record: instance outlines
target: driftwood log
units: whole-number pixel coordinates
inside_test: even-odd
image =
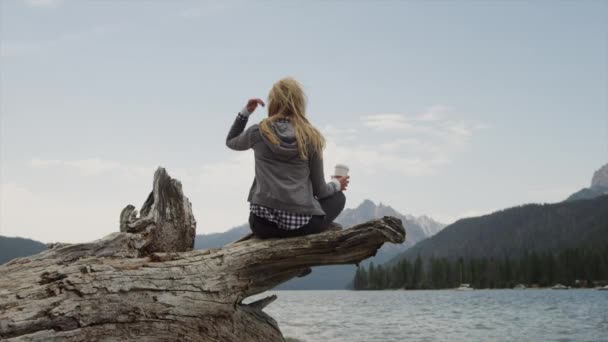
[[[385,242],[400,243],[405,240],[405,231],[399,219],[385,217],[346,229],[297,238],[261,240],[254,237],[243,239],[218,249],[193,250],[196,225],[188,199],[183,195],[180,182],[170,178],[164,169],[160,168],[155,173],[153,190],[140,211],[140,218],[132,206],[127,206],[120,215],[120,231],[94,242],[82,244],[54,244],[51,249],[34,256],[16,259],[0,266],[0,340],[7,341],[263,341],[285,341],[276,321],[262,311],[277,296],[271,296],[249,304],[242,303],[245,298],[266,291],[294,277],[305,275],[312,266],[356,263],[373,255]]]

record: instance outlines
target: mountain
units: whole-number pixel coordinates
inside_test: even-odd
[[[385,216],[394,216],[401,219],[406,230],[406,242],[400,245],[386,244],[377,252],[376,256],[368,259],[362,263],[366,265],[373,261],[377,264],[386,262],[418,242],[433,235],[446,226],[426,216],[415,217],[411,215],[403,215],[389,206],[381,204],[377,205],[370,200],[364,200],[357,208],[344,210],[336,221],[347,228],[354,225]],[[343,289],[349,285],[356,271],[356,265],[338,265],[334,266],[326,266],[313,268],[313,272],[305,277],[293,279],[279,286],[278,289],[290,290],[337,289]],[[249,228],[246,224],[234,228],[226,232],[203,235],[197,235],[195,242],[195,249],[220,247],[227,243],[235,241],[250,232]]]
[[[22,257],[36,254],[47,249],[46,245],[37,241],[21,238],[12,238],[0,236],[0,264],[4,263],[18,257]],[[237,240],[250,232],[248,225],[242,225],[237,227],[233,228],[226,232],[201,235],[197,235],[195,239],[195,249],[203,249],[223,247],[226,244]]]
[[[405,215],[412,220],[415,220],[422,230],[426,239],[433,236],[443,229],[447,225],[440,223],[425,215],[420,216],[415,218],[410,215]]]
[[[385,244],[374,257],[368,259],[363,263],[368,265],[371,261],[377,264],[390,260],[394,256],[400,253],[421,241],[434,235],[446,226],[444,224],[437,222],[426,216],[415,217],[411,215],[404,215],[398,212],[394,209],[381,203],[377,205],[372,201],[367,199],[362,202],[357,208],[351,209],[345,209],[336,220],[345,227],[350,227],[367,221],[385,216],[393,216],[401,219],[406,232],[406,241],[402,244],[397,245],[393,244]]]
[[[377,205],[370,200],[365,200],[357,208],[344,210],[336,221],[340,223],[347,228],[354,225],[385,216],[394,216],[401,219],[406,230],[406,242],[400,245],[386,244],[373,256],[362,263],[366,265],[373,261],[377,264],[386,262],[416,243],[433,235],[440,231],[445,225],[437,222],[426,216],[415,217],[411,215],[403,215],[389,206],[381,204]],[[311,274],[302,278],[297,278],[281,285],[278,289],[343,289],[349,285],[356,271],[356,265],[337,265],[333,266],[316,267]],[[24,239],[0,237],[0,264],[13,258],[34,254],[46,249],[46,245],[33,241]],[[225,232],[200,235],[195,236],[195,249],[219,248],[226,244],[237,240],[250,232],[248,224],[244,224],[233,228]]]
[[[590,199],[598,197],[608,193],[608,163],[596,171],[593,176],[591,182],[591,186],[588,188],[584,188],[568,197],[565,201],[571,201],[585,199]]]
[[[380,248],[375,256],[364,261],[361,265],[367,265],[372,262],[379,264],[388,261],[408,248],[440,231],[445,225],[435,221],[425,216],[417,217],[401,214],[389,206],[381,204],[377,205],[370,200],[364,200],[357,208],[344,210],[336,220],[346,228],[377,218],[385,216],[393,216],[401,219],[406,231],[406,242],[400,245],[386,244]],[[353,265],[337,265],[312,268],[313,272],[305,277],[293,279],[279,286],[279,289],[292,290],[343,289],[350,286],[357,268]]]
[[[200,235],[196,235],[195,240],[195,244],[194,249],[201,249],[218,248],[235,241],[248,234],[251,232],[248,223],[240,226],[235,227],[225,232]]]
[[[587,200],[569,201],[553,204],[531,204],[504,210],[480,217],[463,219],[451,224],[433,237],[423,241],[393,259],[392,263],[405,258],[413,261],[419,254],[423,259],[444,257],[451,259],[460,257],[469,258],[487,258],[518,257],[527,252],[557,252],[565,249],[608,244],[608,195]]]
[[[591,188],[586,188],[582,189],[568,197],[565,201],[571,201],[591,199],[607,194],[608,194],[608,187],[595,187]]]
[[[391,207],[382,204],[376,205],[373,201],[366,199],[356,209],[345,209],[336,220],[345,227],[349,227],[369,220],[386,216],[393,216],[401,219],[406,230],[406,242],[398,248],[408,247],[435,234],[445,227],[445,224],[437,222],[426,216],[415,217],[411,215],[403,215]]]
[[[28,239],[21,238],[15,237],[8,237],[0,236],[0,264],[5,263],[15,258],[27,256],[39,253],[47,249],[46,245],[40,242]]]
[[[592,180],[591,186],[592,188],[597,187],[608,188],[608,164],[606,164],[594,173]]]

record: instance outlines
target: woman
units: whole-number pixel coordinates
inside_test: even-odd
[[[283,78],[274,84],[268,96],[268,117],[244,130],[249,117],[259,105],[266,106],[261,99],[250,99],[245,107],[238,114],[227,136],[226,145],[233,150],[241,151],[253,149],[255,157],[255,178],[249,193],[250,211],[249,221],[252,232],[261,238],[288,237],[318,233],[327,230],[345,206],[345,197],[343,193],[349,182],[349,177],[335,177],[327,184],[324,177],[322,151],[325,143],[323,136],[305,117],[306,97],[299,83],[292,78]]]

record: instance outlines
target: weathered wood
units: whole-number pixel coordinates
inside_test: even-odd
[[[140,211],[141,217],[137,218],[137,212],[132,204],[124,208],[120,215],[120,232],[139,233],[145,240],[145,244],[139,248],[143,255],[153,252],[179,252],[191,250],[194,246],[194,241],[196,233],[196,221],[192,212],[191,203],[183,193],[181,183],[169,176],[165,169],[159,168],[154,174],[153,190],[148,197]]]
[[[272,295],[261,299],[254,302],[249,303],[248,305],[253,308],[260,309],[260,310],[264,308],[273,302],[278,298],[276,295]]]
[[[34,256],[14,260],[0,267],[0,340],[12,341],[285,341],[276,322],[261,310],[277,298],[269,297],[247,305],[242,302],[247,297],[261,293],[306,271],[312,266],[355,263],[374,255],[384,242],[402,243],[406,233],[399,219],[386,217],[342,230],[295,238],[262,240],[254,237],[227,245],[223,248],[180,252],[191,247],[189,236],[195,224],[187,198],[181,192],[181,185],[175,181],[157,182],[158,177],[165,177],[166,172],[159,170],[155,176],[154,190],[141,211],[143,218],[136,219],[132,209],[125,209],[121,215],[121,232],[87,244],[60,245]],[[180,238],[169,239],[168,245],[158,240],[172,234],[180,234]],[[176,192],[164,192],[165,186],[172,187]],[[145,228],[141,228],[140,220],[146,220]]]

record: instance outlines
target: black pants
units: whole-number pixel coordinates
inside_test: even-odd
[[[250,229],[255,235],[263,239],[270,238],[279,238],[299,236],[320,233],[327,229],[344,208],[346,199],[342,191],[339,191],[328,197],[320,200],[319,202],[326,215],[313,215],[308,224],[293,230],[288,230],[279,228],[276,223],[267,220],[250,212],[249,221]]]

